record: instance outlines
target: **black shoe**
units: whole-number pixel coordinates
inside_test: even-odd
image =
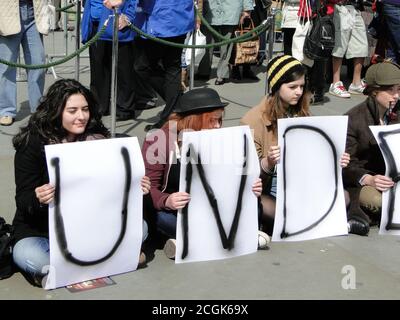
[[[116,120],[119,121],[125,121],[129,120],[134,119],[134,115],[133,114],[125,113],[123,114],[116,114]]]
[[[366,223],[355,219],[351,219],[349,220],[348,221],[348,232],[350,233],[359,235],[364,236],[368,235],[369,231],[369,225]]]
[[[194,76],[194,80],[204,80],[206,81],[210,79],[210,76],[209,75],[195,74]]]
[[[237,66],[233,66],[232,69],[231,75],[231,79],[239,81],[243,79],[242,78],[239,67]]]
[[[145,129],[144,129],[146,132],[154,129],[160,129],[162,127],[163,123],[158,123],[160,122],[156,123],[151,125],[150,124],[145,126]]]
[[[226,82],[225,81],[224,79],[218,79],[218,77],[215,81],[215,85],[222,85]]]
[[[314,94],[314,96],[311,102],[311,104],[316,105],[323,104],[324,100],[324,95],[322,94]]]
[[[255,75],[253,71],[249,70],[247,71],[243,71],[243,78],[246,79],[252,80],[255,81],[259,81],[260,79]]]

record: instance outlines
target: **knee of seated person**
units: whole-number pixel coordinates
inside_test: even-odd
[[[381,211],[382,201],[382,193],[374,188],[369,186],[366,186],[362,188],[360,195],[360,205],[368,210],[373,213],[378,213]]]
[[[36,237],[29,237],[31,238],[20,239],[15,245],[13,249],[13,259],[14,263],[18,266],[18,268],[32,275],[45,276],[48,272],[50,261],[49,248],[48,243],[48,239],[44,238]]]

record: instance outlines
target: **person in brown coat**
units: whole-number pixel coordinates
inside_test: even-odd
[[[385,125],[399,123],[398,115],[400,86],[400,67],[390,62],[382,62],[371,66],[367,71],[366,76],[367,87],[363,93],[369,96],[365,101],[356,106],[346,113],[349,118],[347,135],[346,150],[351,156],[349,166],[343,170],[343,176],[344,186],[350,194],[350,205],[348,211],[349,232],[361,235],[367,235],[371,221],[370,214],[374,221],[381,210],[382,198],[382,193],[395,185],[391,178],[385,175],[385,163],[377,142],[368,126],[375,125]]]
[[[310,93],[305,90],[306,86],[306,82],[305,77],[306,71],[301,62],[289,55],[285,55],[276,57],[270,61],[267,67],[268,79],[268,83],[271,93],[269,96],[264,97],[260,103],[247,112],[241,120],[241,124],[249,125],[253,131],[255,147],[260,161],[261,173],[261,177],[263,181],[263,191],[261,195],[263,231],[270,235],[272,234],[275,213],[276,191],[277,190],[276,165],[280,159],[280,147],[277,145],[278,119],[285,118],[310,116],[309,108],[310,100]],[[340,159],[340,163],[342,167],[346,166],[349,161],[349,155],[344,153]]]

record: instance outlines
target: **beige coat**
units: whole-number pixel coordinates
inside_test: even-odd
[[[0,0],[0,36],[7,36],[17,34],[21,31],[20,17],[19,10],[19,0]],[[51,12],[49,10],[49,0],[32,0],[34,8],[35,20],[38,31],[42,34],[48,34],[50,27]]]
[[[260,160],[267,156],[267,152],[271,145],[272,146],[277,145],[277,135],[273,131],[272,124],[268,116],[269,112],[270,114],[271,106],[267,102],[267,97],[264,97],[259,104],[251,109],[244,115],[240,121],[241,124],[248,125],[252,131],[255,145],[258,156]]]

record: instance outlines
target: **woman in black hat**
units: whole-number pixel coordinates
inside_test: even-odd
[[[275,168],[277,163],[280,159],[280,148],[277,144],[277,125],[278,119],[283,118],[310,116],[309,108],[310,98],[309,92],[305,92],[306,84],[305,75],[306,71],[302,64],[296,59],[288,55],[283,55],[272,59],[267,66],[268,82],[271,93],[269,96],[265,96],[259,104],[246,113],[240,123],[248,125],[253,129],[253,135],[256,148],[260,160],[261,172],[261,177],[263,181],[263,192],[261,196],[261,201],[263,209],[262,219],[264,231],[271,235],[272,233],[275,214],[276,184],[277,181]],[[347,165],[349,161],[349,155],[345,153],[342,157],[340,161],[342,167]]]
[[[143,145],[142,151],[145,164],[146,174],[151,180],[151,184],[150,193],[152,205],[157,213],[155,217],[155,223],[158,231],[169,238],[165,245],[164,250],[166,254],[169,258],[175,258],[175,242],[176,234],[177,210],[184,208],[190,202],[190,194],[183,192],[178,192],[179,188],[180,165],[179,161],[180,153],[181,133],[185,130],[199,131],[205,129],[217,129],[221,127],[224,108],[228,103],[222,102],[218,94],[215,90],[208,88],[202,88],[189,91],[182,96],[174,113],[170,116],[169,120],[161,129],[154,131],[147,136]],[[261,179],[257,179],[252,189],[256,196],[260,196],[262,187]],[[165,141],[165,147],[159,147],[160,141]],[[269,242],[269,237],[265,234],[261,234],[267,240],[263,242]]]
[[[351,156],[349,166],[343,170],[343,177],[344,185],[350,196],[350,205],[348,213],[350,232],[362,235],[367,235],[369,231],[369,224],[380,217],[382,201],[382,192],[388,190],[394,186],[392,179],[385,175],[385,163],[378,145],[369,127],[373,125],[385,125],[399,123],[398,115],[400,87],[400,68],[395,64],[388,62],[382,62],[371,66],[367,71],[365,79],[367,84],[364,94],[368,95],[367,99],[347,112],[349,118],[348,123],[346,150]]]

